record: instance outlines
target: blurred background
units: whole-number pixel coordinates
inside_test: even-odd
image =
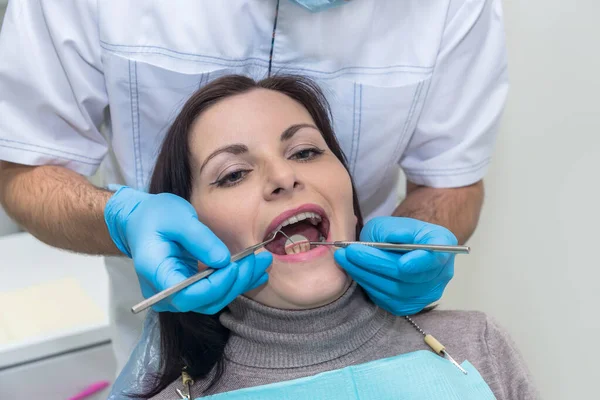
[[[0,399],[20,399],[38,398],[48,400],[62,400],[74,398],[89,389],[96,389],[84,400],[99,400],[108,398],[109,386],[115,378],[116,366],[111,346],[108,313],[108,279],[102,258],[75,254],[47,246],[20,229],[4,212],[0,206],[0,296]],[[9,0],[0,0],[0,30],[7,5]],[[92,182],[97,182],[98,177],[91,177]]]
[[[441,307],[482,310],[490,314],[509,330],[523,354],[545,399],[600,398],[595,385],[600,377],[600,369],[594,361],[595,339],[600,337],[600,262],[596,253],[599,241],[600,210],[598,206],[600,163],[600,24],[600,3],[593,0],[532,0],[526,1],[504,0],[511,89],[492,164],[486,179],[486,201],[478,229],[470,242],[472,255],[457,257],[455,277],[446,291]],[[94,381],[111,378],[114,366],[108,341],[106,278],[100,258],[79,256],[48,248],[19,230],[0,210],[0,272],[0,305],[4,294],[27,289],[17,270],[36,270],[37,292],[59,288],[81,289],[81,307],[61,311],[64,315],[54,324],[40,324],[20,336],[11,331],[10,320],[4,307],[0,308],[0,398],[19,398],[20,385],[19,379],[26,378],[30,386],[32,373],[39,377],[37,384],[48,389],[45,399],[64,398]],[[7,0],[0,0],[0,22],[3,15]],[[67,368],[70,374],[58,375],[59,368]],[[61,271],[57,276],[43,271]],[[69,312],[86,316],[68,317]],[[65,396],[52,397],[60,391]]]
[[[600,26],[597,21],[600,10],[600,3],[593,0],[560,1],[556,0],[504,0],[504,5],[511,87],[503,121],[492,164],[486,179],[486,201],[478,230],[470,242],[474,253],[457,260],[455,276],[444,297],[444,307],[485,310],[509,329],[528,363],[545,399],[600,398],[596,384],[600,378],[600,372],[588,338],[600,337],[600,261],[597,253],[600,236],[599,180],[600,166],[600,53]]]

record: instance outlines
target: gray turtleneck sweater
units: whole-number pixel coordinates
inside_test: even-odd
[[[316,309],[291,311],[271,308],[244,297],[237,298],[221,316],[220,321],[232,332],[225,350],[225,369],[222,378],[210,389],[206,390],[207,382],[199,379],[192,387],[192,398],[305,377],[332,370],[420,350],[430,350],[424,342],[423,337],[405,318],[394,316],[373,304],[357,284],[353,283],[343,296],[331,304]],[[537,399],[538,395],[524,363],[512,340],[491,318],[480,312],[434,310],[411,318],[426,332],[433,335],[445,346],[450,355],[461,364],[466,358],[474,365],[499,400]],[[158,400],[179,399],[175,389],[183,387],[179,378],[153,399]]]

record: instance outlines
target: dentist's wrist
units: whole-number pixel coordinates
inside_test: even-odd
[[[104,213],[104,217],[107,228],[111,238],[118,249],[125,255],[132,258],[131,249],[126,236],[126,225],[131,214],[144,199],[151,195],[147,193],[135,190],[127,186],[117,185],[109,185],[109,189],[117,189],[109,199],[105,207]]]

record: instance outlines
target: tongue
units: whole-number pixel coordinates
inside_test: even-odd
[[[319,237],[320,233],[316,226],[310,223],[311,222],[302,221],[297,223],[288,225],[281,229],[286,235],[291,237],[292,235],[299,234],[304,236],[310,241],[317,241]]]
[[[289,237],[297,234],[303,236],[310,241],[318,241],[320,234],[319,230],[309,222],[302,221],[297,223],[288,225],[280,229]],[[267,250],[274,254],[285,255],[285,244],[287,239],[284,235],[278,234],[275,240],[265,246]]]

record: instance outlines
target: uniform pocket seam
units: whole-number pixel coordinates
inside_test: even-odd
[[[140,121],[139,108],[139,92],[137,74],[137,62],[134,60],[129,60],[129,76],[130,96],[131,118],[133,138],[134,155],[136,174],[136,183],[139,189],[142,187],[143,166],[140,145],[140,132],[139,125]]]
[[[355,83],[354,104],[353,133],[353,138],[351,150],[352,152],[351,173],[353,177],[355,174],[360,144],[360,139],[362,119],[362,84],[358,84],[358,107],[356,107],[356,90],[357,86]],[[358,123],[356,122],[358,117]]]
[[[409,111],[407,116],[401,133],[395,148],[394,153],[399,158],[402,156],[398,154],[403,145],[407,136],[408,129],[411,124],[412,123],[416,107],[416,105],[421,97],[421,93],[424,85],[429,80],[423,80],[419,82],[414,94]],[[381,176],[382,181],[388,174],[392,165],[398,165],[395,163],[389,163],[384,172]],[[378,185],[381,183],[379,181]]]
[[[115,54],[158,54],[172,59],[183,60],[199,63],[203,62],[208,63],[213,63],[221,66],[230,67],[254,65],[268,66],[268,60],[263,60],[256,57],[249,57],[242,59],[228,59],[216,56],[205,55],[201,54],[187,53],[156,46],[134,46],[113,44],[101,41],[101,47],[105,50]]]
[[[101,40],[101,47],[105,50],[117,55],[122,54],[158,54],[169,58],[188,61],[196,63],[210,63],[224,67],[239,67],[258,66],[267,68],[269,64],[269,60],[256,57],[248,57],[241,59],[229,59],[217,56],[182,52],[157,46],[147,46],[112,44]],[[370,75],[374,76],[379,75],[383,76],[403,73],[420,75],[424,74],[428,74],[433,70],[433,66],[421,66],[404,64],[381,66],[350,66],[344,67],[331,71],[326,71],[302,67],[296,67],[292,66],[288,63],[283,63],[273,62],[272,69],[280,72],[291,73],[305,73],[314,75],[313,78],[326,79],[335,79],[345,75],[357,74]]]
[[[88,157],[73,154],[76,158],[67,157],[63,154],[72,154],[70,153],[65,153],[61,151],[46,147],[37,145],[32,145],[25,143],[13,141],[12,140],[0,139],[0,141],[13,142],[21,145],[11,145],[0,143],[0,147],[28,152],[62,159],[79,163],[93,166],[97,166],[101,164],[102,159],[92,159]],[[31,146],[42,149],[49,150],[47,152],[38,150],[31,149],[24,146]],[[81,158],[93,160],[96,160],[96,162],[86,161]],[[50,153],[55,152],[57,153]]]
[[[18,149],[46,155],[55,156],[61,158],[72,161],[76,161],[91,165],[96,165],[100,164],[103,158],[94,158],[81,155],[50,147],[33,144],[30,143],[12,140],[10,139],[0,138],[0,142],[4,142],[15,144],[14,146],[5,145],[0,143],[0,146],[10,148]],[[28,149],[27,147],[37,148],[48,151],[57,153],[62,155],[53,154],[32,149]],[[77,158],[70,158],[66,156],[72,156]],[[88,161],[82,161],[84,160],[90,160]]]
[[[395,66],[375,67],[347,67],[332,71],[324,71],[295,67],[291,67],[283,65],[277,68],[278,71],[289,73],[307,73],[311,77],[323,80],[337,79],[346,75],[351,75],[356,74],[363,75],[378,76],[395,75],[399,73],[421,75],[430,73],[433,68],[427,67],[405,66],[401,68],[390,70],[390,68],[395,68]],[[421,70],[415,71],[407,70],[406,67],[417,68],[422,68]],[[375,68],[383,70],[369,70],[369,68],[373,69]],[[275,67],[276,63],[272,66]]]

